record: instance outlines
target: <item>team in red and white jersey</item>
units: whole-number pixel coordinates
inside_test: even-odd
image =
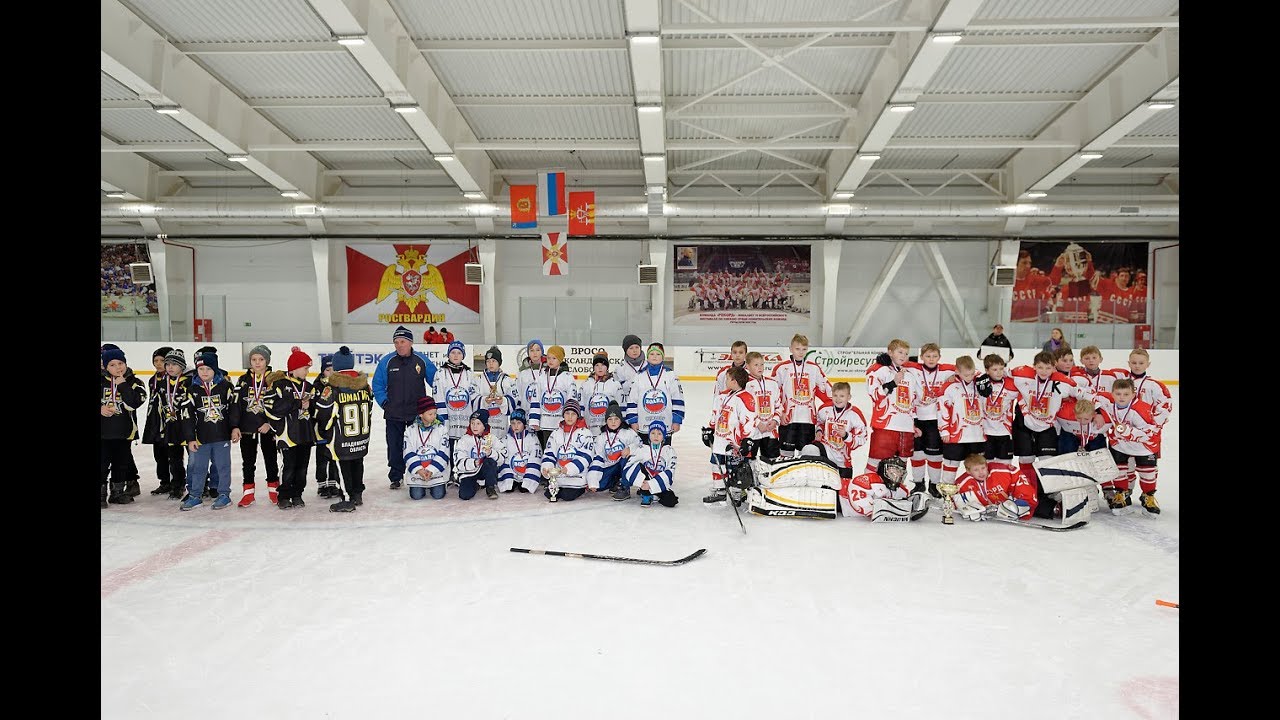
[[[1147,403],[1137,398],[1134,380],[1122,377],[1114,383],[1110,395],[1099,395],[1099,402],[1112,422],[1108,435],[1108,444],[1121,477],[1115,480],[1111,489],[1103,485],[1104,493],[1113,512],[1126,512],[1131,505],[1131,488],[1135,471],[1129,467],[1131,463],[1136,467],[1136,474],[1142,493],[1138,502],[1148,514],[1157,515],[1161,512],[1155,498],[1161,427],[1154,409]]]
[[[1052,360],[1044,362],[1042,357],[1049,354],[1043,352],[1037,355],[1034,366],[1021,366],[1011,369],[1010,375],[1020,393],[1019,404],[1026,427],[1033,432],[1042,432],[1053,428],[1054,419],[1064,399],[1075,396],[1075,384],[1066,376],[1054,370]]]
[[[1170,392],[1165,385],[1148,374],[1150,361],[1149,354],[1145,349],[1137,348],[1130,352],[1128,369],[1113,369],[1113,374],[1118,378],[1130,378],[1133,382],[1137,398],[1151,406],[1155,420],[1162,428],[1168,421],[1173,409]]]
[[[1153,407],[1135,397],[1126,404],[1121,405],[1114,393],[1098,395],[1098,406],[1109,421],[1106,434],[1108,445],[1113,451],[1128,456],[1142,456],[1153,455],[1159,451],[1161,428],[1155,419]]]
[[[830,403],[830,385],[825,373],[817,363],[804,359],[808,351],[808,338],[801,334],[795,334],[790,343],[791,357],[775,366],[771,374],[780,386],[783,400],[782,415],[783,426],[780,433],[783,452],[790,456],[795,456],[801,448],[813,441],[818,408]]]
[[[852,477],[852,455],[855,450],[865,444],[869,438],[869,432],[862,412],[851,404],[851,389],[848,383],[842,381],[834,384],[832,390],[833,404],[819,409],[815,441],[823,451],[824,455],[841,469],[841,477]]]
[[[781,389],[777,381],[764,374],[764,359],[760,353],[752,352],[747,354],[746,367],[749,376],[743,389],[753,395],[757,422],[750,438],[757,440],[760,454],[765,459],[776,457],[780,451],[779,429],[781,425],[781,408],[782,398]]]
[[[1063,402],[1058,414],[1055,418],[1055,426],[1058,432],[1058,454],[1064,454],[1081,450],[1090,451],[1106,447],[1111,424],[1110,416],[1104,408],[1099,406],[1103,399],[1110,403],[1110,393],[1100,393],[1091,397],[1082,397],[1075,400]]]
[[[938,406],[939,410],[938,430],[942,444],[942,454],[943,460],[941,482],[950,483],[954,478],[960,463],[970,454],[984,454],[986,447],[986,437],[983,427],[983,408],[985,400],[977,390],[976,368],[972,358],[968,355],[957,358],[955,374],[943,388]]]
[[[1094,290],[1100,296],[1099,317],[1100,322],[1114,322],[1118,323],[1141,322],[1145,321],[1145,306],[1146,288],[1138,290],[1130,284],[1132,272],[1127,268],[1120,268],[1112,272],[1113,277],[1102,277],[1101,273],[1094,275],[1095,281]],[[1142,302],[1142,314],[1136,318],[1134,310],[1138,308],[1140,298]]]
[[[744,341],[738,340],[733,343],[730,350],[730,364],[725,365],[717,371],[715,383],[715,388],[713,397],[727,389],[725,372],[732,367],[740,367],[746,370],[746,360],[748,353],[748,346]]]
[[[905,367],[909,350],[908,342],[895,338],[888,344],[887,353],[881,355],[866,370],[867,391],[872,402],[871,434],[867,470],[874,472],[881,460],[894,456],[910,458],[914,451],[914,438],[919,433],[914,422],[916,408],[923,402],[924,392],[920,374]]]
[[[955,365],[939,363],[941,355],[940,349],[936,343],[927,343],[920,348],[919,362],[906,362],[907,367],[919,373],[922,381],[923,397],[921,404],[916,409],[915,425],[920,431],[914,441],[914,451],[912,459],[913,476],[923,478],[934,484],[940,482],[943,470],[942,442],[938,425],[938,402],[941,396],[943,386],[955,375]],[[935,490],[931,493],[939,497]]]
[[[983,430],[987,439],[985,455],[988,459],[1013,460],[1012,430],[1020,395],[1013,380],[1006,375],[1006,363],[1000,355],[990,354],[983,359],[985,373],[977,382],[979,393],[983,398]]]
[[[985,509],[994,506],[1002,516],[1024,520],[1032,517],[1039,504],[1035,485],[1014,466],[997,461],[989,462],[980,455],[970,455],[964,461],[965,471],[956,480],[957,490],[954,500],[957,510],[969,520],[982,520],[985,516]]]
[[[1072,368],[1070,378],[1079,391],[1076,396],[1091,399],[1101,392],[1110,392],[1111,386],[1116,378],[1115,372],[1101,368],[1102,355],[1100,350],[1095,346],[1087,346],[1080,351],[1080,364]]]

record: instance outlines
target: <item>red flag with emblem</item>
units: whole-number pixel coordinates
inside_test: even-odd
[[[595,191],[569,192],[568,235],[595,235]]]
[[[542,233],[542,272],[543,276],[560,275],[567,275],[569,267],[567,255],[567,234],[558,232]]]
[[[537,185],[512,185],[510,189],[510,207],[512,228],[519,229],[537,228]]]

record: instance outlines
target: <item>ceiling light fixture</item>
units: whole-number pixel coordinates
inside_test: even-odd
[[[915,108],[915,104],[891,104],[888,108],[889,112],[900,113],[907,113],[912,112]]]
[[[173,115],[178,115],[182,109],[176,105],[167,105],[165,106],[156,106],[153,108],[158,114]]]
[[[245,154],[235,154],[233,155],[228,155],[227,160],[231,162],[242,163],[247,163],[249,160],[249,155]]]
[[[832,200],[846,200],[854,197],[854,192],[850,191],[837,191],[832,194]]]
[[[123,191],[109,191],[105,193],[106,198],[119,199],[123,199],[126,197],[127,193]]]
[[[932,42],[942,44],[951,44],[958,43],[963,37],[962,33],[958,32],[947,32],[943,33],[934,33],[931,38]]]
[[[419,110],[419,105],[410,103],[406,104],[398,104],[392,103],[391,107],[396,113],[407,114],[417,113]]]
[[[441,163],[452,162],[456,161],[456,157],[451,154],[441,154],[439,155],[434,155],[433,158],[437,163]]]
[[[637,105],[636,108],[638,112],[645,113],[655,113],[663,111],[662,105],[658,104],[647,104],[645,105]]]
[[[864,161],[868,161],[873,162],[881,160],[881,155],[877,153],[864,153],[858,155],[857,159]]]
[[[485,200],[485,195],[483,192],[475,191],[468,191],[463,193],[464,198],[471,200]]]
[[[286,190],[281,190],[280,193],[281,196],[287,198],[296,198],[301,197],[301,192],[297,190],[288,189]]]
[[[1171,101],[1151,101],[1145,106],[1150,110],[1160,110],[1171,109],[1175,107],[1175,103]]]
[[[1079,154],[1079,158],[1087,161],[1100,159],[1104,156],[1101,152],[1091,151],[1087,151]]]
[[[337,39],[338,44],[345,46],[361,46],[365,44],[366,38],[360,35],[352,35],[350,36],[338,36]]]
[[[1043,191],[1029,191],[1024,194],[1024,197],[1031,199],[1037,199],[1046,197],[1047,193]]]

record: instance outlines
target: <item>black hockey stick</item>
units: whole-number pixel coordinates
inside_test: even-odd
[[[511,547],[511,552],[541,555],[559,556],[573,558],[590,559],[640,564],[667,566],[682,565],[705,554],[706,549],[699,549],[687,556],[676,560],[668,561],[659,561],[615,556],[597,555],[591,554],[521,548]]]
[[[1063,526],[1046,524],[1029,520],[1016,520],[1009,518],[992,515],[989,519],[1025,527],[1034,528],[1057,532],[1061,532],[1075,530],[1085,527],[1089,521],[1080,521],[1070,525]]]
[[[722,484],[724,485],[726,496],[726,500],[733,508],[735,515],[744,534],[746,534],[746,530],[740,515],[737,504],[734,500],[727,481],[728,477],[728,469],[727,464],[717,462],[722,471]]]

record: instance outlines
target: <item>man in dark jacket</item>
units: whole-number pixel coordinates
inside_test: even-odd
[[[992,353],[1000,355],[1007,361],[1013,359],[1013,352],[1011,344],[1007,336],[1003,335],[1003,324],[997,323],[993,328],[992,332],[983,340],[976,354],[980,361],[987,355]],[[996,349],[1001,348],[1007,350],[1007,354]]]
[[[404,447],[404,433],[417,417],[417,399],[431,395],[436,369],[426,356],[413,350],[413,332],[400,325],[392,336],[396,352],[383,357],[378,364],[373,377],[372,388],[375,400],[382,409],[385,423],[390,485],[391,489],[399,489],[405,472]]]

